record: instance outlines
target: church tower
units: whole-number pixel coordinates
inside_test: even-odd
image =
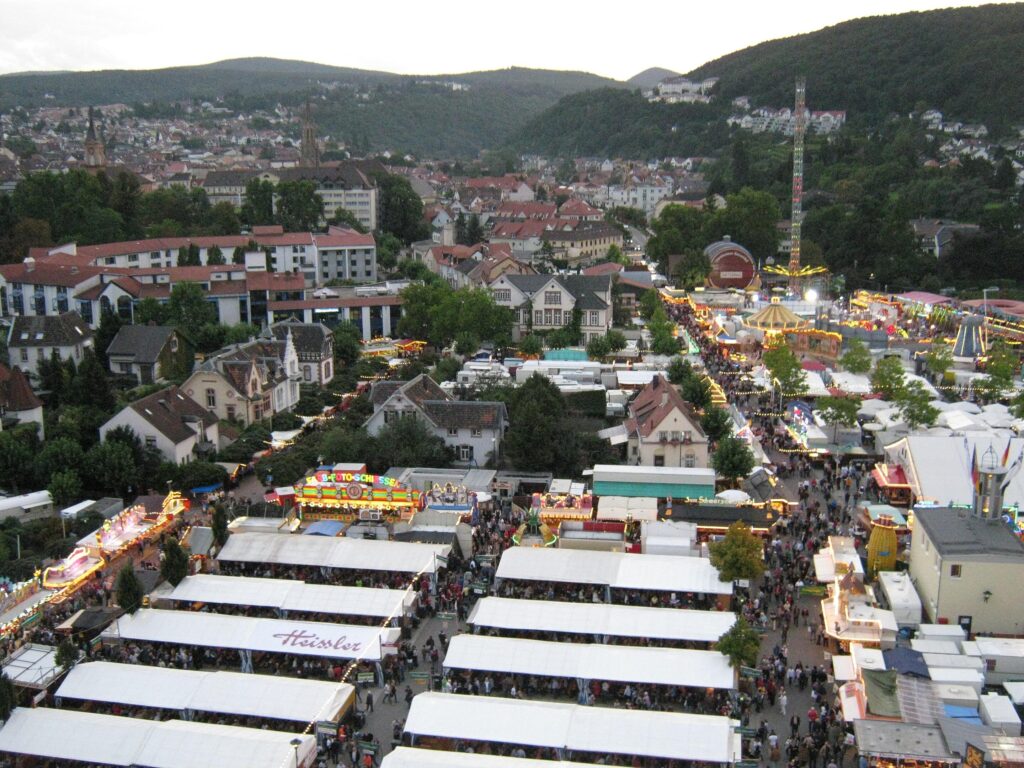
[[[304,167],[319,168],[320,157],[315,124],[312,119],[309,99],[307,98],[303,112],[302,123],[301,147],[300,164]]]
[[[89,117],[88,128],[85,141],[85,152],[84,163],[86,170],[95,171],[103,170],[107,164],[104,144],[97,136],[94,124],[94,115],[93,108],[89,107]]]

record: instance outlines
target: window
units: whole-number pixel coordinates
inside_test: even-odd
[[[147,448],[156,448],[156,437],[151,435],[145,437],[145,444]]]
[[[692,468],[696,466],[696,460],[695,455],[691,453],[692,454],[687,454],[684,458],[684,466],[687,468]]]
[[[447,429],[447,433],[448,437],[457,437],[458,435],[458,430],[459,429],[450,427]]]
[[[500,289],[494,291],[494,300],[499,303],[504,302],[511,302],[511,293],[510,289]]]
[[[662,455],[655,455],[654,458],[654,466],[659,467],[665,467],[665,457]]]
[[[471,432],[471,436],[475,438],[478,438],[482,436],[482,430],[479,428],[474,428]]]
[[[458,448],[458,452],[459,460],[463,462],[469,462],[473,460],[473,447],[468,445],[460,445]]]
[[[552,325],[553,319],[553,314],[551,309],[544,309],[544,325]]]
[[[29,358],[28,348],[21,348],[20,357],[22,362],[28,362]]]
[[[552,312],[552,321],[554,325],[562,325],[562,311],[559,309],[553,309]],[[568,313],[566,313],[568,323]]]
[[[558,291],[545,291],[544,296],[544,303],[547,305],[561,305],[561,293]]]
[[[233,405],[226,405],[226,411],[227,419],[233,421],[236,416],[236,407]]]
[[[534,310],[534,324],[539,325],[543,323],[543,310]]]
[[[689,443],[690,442],[692,441],[692,432],[688,430],[682,433],[683,440]]]
[[[595,310],[589,310],[589,325],[594,326],[600,325],[599,315],[599,311]]]
[[[205,390],[206,402],[206,408],[212,408],[216,407],[216,391],[212,388],[208,388]]]
[[[962,574],[962,564],[950,564],[950,577],[955,578],[960,578]]]
[[[172,334],[170,338],[170,350],[173,352],[177,352],[179,347],[178,339],[176,334]]]

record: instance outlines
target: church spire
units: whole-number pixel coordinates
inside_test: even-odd
[[[88,127],[84,146],[85,150],[84,165],[87,170],[103,170],[106,166],[105,147],[103,143],[97,136],[94,123],[94,110],[90,105],[88,115]]]

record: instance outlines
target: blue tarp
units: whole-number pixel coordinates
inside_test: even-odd
[[[895,648],[883,651],[886,669],[896,670],[902,674],[912,675],[926,679],[931,679],[928,670],[921,653],[907,648]]]
[[[944,704],[944,711],[946,716],[952,718],[960,720],[970,720],[978,718],[978,711],[974,708],[949,704]]]
[[[210,493],[220,489],[224,485],[221,483],[218,483],[209,485],[206,486],[202,486],[191,489],[191,493],[194,495],[197,494]]]
[[[345,524],[339,521],[331,520],[321,520],[315,522],[304,530],[304,534],[334,537],[338,536],[345,529]]]

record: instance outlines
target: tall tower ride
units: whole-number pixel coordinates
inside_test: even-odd
[[[805,98],[806,82],[804,77],[796,77],[794,118],[795,116],[793,163],[791,219],[791,251],[788,267],[790,291],[799,292],[800,282],[801,235],[804,155],[804,140],[806,128],[806,111]]]
[[[319,168],[320,157],[315,125],[312,119],[311,109],[308,97],[303,111],[300,153],[300,162],[303,167]]]

